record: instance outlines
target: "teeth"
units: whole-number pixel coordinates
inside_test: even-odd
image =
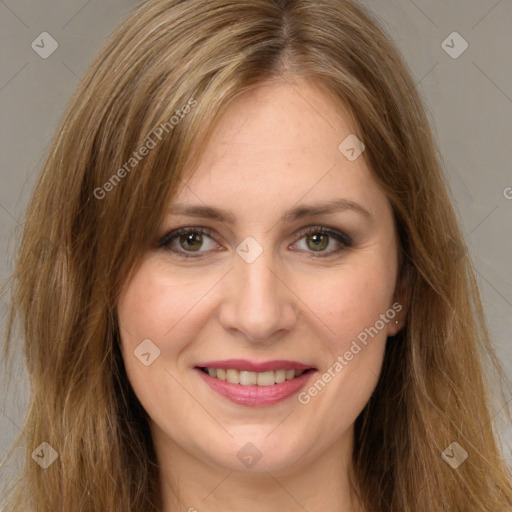
[[[256,385],[257,383],[257,375],[255,372],[245,371],[241,371],[239,372],[240,384],[243,385]]]
[[[235,369],[222,369],[208,368],[203,370],[209,374],[210,376],[230,383],[243,385],[246,386],[254,385],[263,386],[271,386],[300,376],[307,370],[281,370],[260,372],[244,371],[239,371]]]
[[[281,383],[285,381],[286,379],[286,370],[279,370],[275,371],[275,382],[277,383]]]
[[[257,378],[257,382],[256,382],[258,386],[270,386],[275,384],[275,372],[273,371],[266,371],[268,372],[263,372],[256,374]]]
[[[237,384],[240,383],[239,372],[238,370],[232,369],[228,369],[226,372],[226,380],[231,383]]]

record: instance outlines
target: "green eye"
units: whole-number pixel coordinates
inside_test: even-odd
[[[306,237],[308,248],[314,251],[322,251],[326,249],[329,243],[329,236],[325,234],[321,233],[315,233]]]
[[[201,233],[191,232],[180,236],[179,241],[180,246],[185,250],[198,251],[201,247],[203,243],[203,238]]]
[[[160,240],[159,246],[165,248],[178,255],[184,257],[194,257],[189,253],[196,253],[200,254],[212,250],[220,248],[211,237],[209,228],[197,228],[191,227],[189,228],[182,228],[169,233]]]
[[[301,251],[318,253],[318,257],[325,257],[330,256],[346,249],[353,245],[352,239],[344,233],[328,229],[321,226],[313,226],[307,228],[300,233],[298,241],[294,244]],[[335,246],[329,249],[331,245]]]
[[[160,247],[165,248],[180,257],[189,258],[207,256],[207,252],[223,250],[212,238],[210,229],[201,227],[187,227],[178,229],[169,233],[162,238],[159,243]],[[293,249],[310,254],[315,253],[314,257],[328,257],[340,252],[352,246],[353,243],[351,237],[342,232],[325,228],[321,226],[312,226],[304,229],[298,236],[297,241],[293,245]]]

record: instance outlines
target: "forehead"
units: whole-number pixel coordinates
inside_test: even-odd
[[[185,186],[181,187],[174,201],[181,203],[205,203],[253,214],[268,209],[287,209],[302,199],[304,203],[333,200],[342,197],[367,204],[369,209],[383,207],[385,200],[365,163],[364,154],[351,162],[339,149],[340,143],[357,131],[349,115],[313,82],[297,81],[263,85],[238,97],[227,108],[207,146],[201,149],[201,156],[198,167],[185,177]]]
[[[207,149],[211,158],[219,158],[227,152],[232,153],[238,151],[246,152],[252,149],[254,153],[263,152],[285,153],[291,151],[305,153],[317,146],[332,153],[337,152],[339,136],[355,133],[355,127],[350,118],[349,114],[341,109],[319,84],[311,80],[295,80],[295,81],[264,84],[240,96],[231,102],[215,132],[212,143]]]

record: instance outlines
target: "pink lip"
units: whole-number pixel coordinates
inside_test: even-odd
[[[294,361],[284,360],[278,360],[263,362],[258,362],[242,359],[228,359],[230,360],[215,361],[211,361],[197,364],[196,367],[209,368],[234,369],[245,371],[261,372],[268,371],[273,371],[281,369],[309,370],[312,367]]]
[[[239,405],[250,406],[265,406],[274,404],[282,401],[297,393],[306,383],[316,371],[311,369],[300,376],[282,383],[269,386],[258,386],[256,385],[246,386],[230,383],[210,376],[206,373],[196,367],[194,369],[205,382],[215,391],[229,400]],[[221,368],[224,366],[212,366],[209,368]],[[284,369],[282,365],[278,368]],[[228,366],[228,368],[233,368],[233,366]]]

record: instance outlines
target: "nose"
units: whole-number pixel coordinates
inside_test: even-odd
[[[243,337],[252,342],[264,344],[269,344],[275,342],[277,338],[292,330],[297,321],[298,315],[298,306],[296,297],[293,293],[291,283],[288,283],[281,267],[276,264],[270,251],[264,251],[256,260],[250,263],[235,254],[235,268],[230,272],[224,285],[224,294],[219,316],[221,324],[225,330]]]

